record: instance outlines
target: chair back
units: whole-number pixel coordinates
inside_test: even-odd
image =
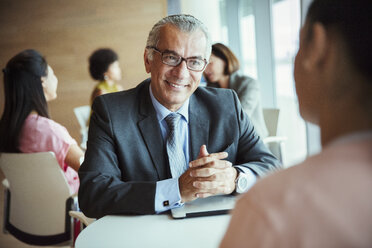
[[[5,229],[15,237],[24,242],[31,244],[44,245],[69,240],[71,239],[71,219],[68,215],[68,211],[73,208],[73,202],[68,183],[57,161],[53,152],[42,152],[38,153],[0,153],[0,167],[9,183],[9,187],[7,197],[7,205],[4,211]]]
[[[276,136],[277,134],[278,123],[279,115],[280,110],[276,108],[264,108],[263,111],[264,118],[266,126],[268,130],[269,134],[268,136]]]
[[[285,153],[285,142],[288,138],[284,136],[277,136],[278,124],[280,110],[276,108],[265,108],[267,109],[263,109],[263,113],[265,121],[269,134],[269,136],[264,138],[263,141],[275,157],[279,159],[284,166],[286,162]]]
[[[88,105],[82,105],[84,106],[75,107],[73,110],[76,117],[78,121],[81,128],[82,129],[86,129],[87,127],[87,122],[90,116],[91,107]]]
[[[80,147],[85,150],[86,148],[86,144],[88,137],[88,125],[87,127],[88,120],[90,117],[91,108],[89,105],[86,105],[82,106],[74,108],[74,112],[77,119],[79,123],[80,127],[80,132],[81,136]]]

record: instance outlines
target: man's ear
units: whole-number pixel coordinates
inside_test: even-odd
[[[306,58],[304,60],[304,68],[308,70],[316,69],[319,65],[323,65],[325,60],[327,56],[328,46],[328,41],[329,37],[327,37],[327,33],[324,27],[324,26],[319,23],[314,23],[311,28],[312,28],[312,34],[311,38],[308,42],[309,42]]]
[[[144,54],[144,61],[146,72],[149,73],[151,72],[151,62],[148,57],[148,49],[145,49]]]

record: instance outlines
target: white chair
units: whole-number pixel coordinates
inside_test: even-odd
[[[89,117],[90,117],[91,107],[88,105],[84,105],[74,108],[74,110],[73,110],[76,117],[80,126],[81,142],[80,147],[84,149],[85,151],[86,147],[86,143],[88,138],[88,125],[87,125]]]
[[[80,221],[80,230],[84,229],[86,227],[95,221],[97,219],[86,217],[82,212],[78,211],[69,211],[69,215],[75,219]]]
[[[270,150],[281,162],[284,166],[285,162],[284,152],[285,150],[285,142],[287,139],[287,137],[281,136],[277,136],[277,132],[279,116],[280,110],[276,108],[265,108],[267,109],[263,109],[263,113],[265,121],[265,123],[269,133],[269,136],[263,139],[263,141]]]
[[[55,246],[68,245],[72,246],[74,234],[73,220],[69,215],[69,210],[75,210],[76,202],[76,196],[71,193],[68,183],[53,153],[51,152],[43,152],[39,153],[0,153],[0,167],[5,176],[3,183],[5,190],[3,228],[4,233],[9,233],[22,242],[33,245],[51,245]]]

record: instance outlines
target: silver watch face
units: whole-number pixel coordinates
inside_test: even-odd
[[[247,191],[248,189],[248,178],[243,174],[239,176],[236,183],[236,192],[239,193],[243,193]]]
[[[238,188],[243,191],[245,191],[247,189],[248,185],[248,181],[246,177],[244,176],[242,177],[240,177],[238,181]]]

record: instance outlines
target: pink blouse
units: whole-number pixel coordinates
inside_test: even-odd
[[[79,180],[77,172],[74,170],[64,162],[70,145],[77,143],[69,134],[66,128],[52,120],[35,114],[30,114],[26,119],[20,135],[20,151],[24,153],[28,153],[52,151],[55,155],[58,162],[62,169],[69,184],[71,193],[77,193],[79,186]]]

